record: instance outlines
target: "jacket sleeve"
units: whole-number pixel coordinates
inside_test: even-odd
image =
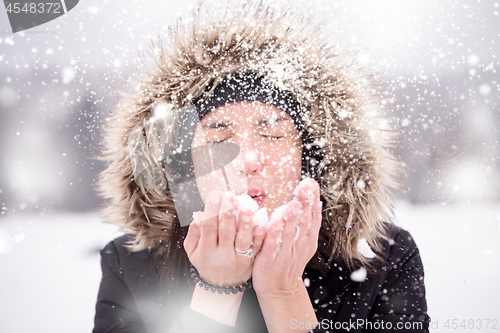
[[[101,252],[101,257],[102,277],[96,305],[96,309],[93,333],[146,333],[145,327],[139,314],[133,298],[123,279],[120,275],[120,265],[115,246],[110,242]]]
[[[227,326],[217,322],[194,311],[187,307],[184,308],[180,317],[174,318],[171,316],[162,317],[156,326],[147,329],[143,319],[140,314],[133,296],[126,283],[122,269],[120,258],[114,242],[111,242],[100,252],[101,256],[102,278],[97,300],[96,307],[95,320],[93,333],[166,333],[217,332],[228,333],[237,332],[236,328]]]
[[[388,263],[388,271],[381,289],[376,298],[371,311],[369,321],[373,323],[372,327],[366,327],[365,332],[379,332],[380,328],[376,330],[376,325],[382,325],[382,320],[388,332],[389,325],[394,330],[404,330],[404,332],[429,332],[428,328],[430,319],[427,313],[427,305],[425,297],[424,274],[423,267],[419,251],[412,237],[407,231],[400,229],[394,240],[394,244],[391,248]]]

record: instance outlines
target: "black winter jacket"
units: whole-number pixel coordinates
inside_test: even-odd
[[[304,278],[319,323],[314,332],[428,332],[429,318],[426,305],[423,268],[418,248],[408,232],[393,225],[388,225],[393,242],[384,244],[384,252],[388,258],[384,267],[361,283],[351,281],[349,268],[341,264],[333,264],[327,275],[322,277],[317,271],[305,269]],[[245,291],[235,327],[227,327],[189,309],[192,293],[187,284],[166,292],[159,288],[157,278],[147,251],[129,252],[122,245],[128,236],[124,235],[111,242],[100,252],[103,276],[97,300],[94,333],[116,332],[127,333],[194,332],[267,332],[264,320],[254,290]],[[304,331],[303,323],[291,320],[290,328]]]

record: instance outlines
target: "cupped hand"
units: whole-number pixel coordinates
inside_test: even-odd
[[[188,233],[184,242],[184,247],[190,261],[198,271],[202,279],[215,286],[226,287],[242,285],[251,277],[254,258],[237,254],[236,249],[245,251],[251,248],[254,255],[260,251],[265,233],[258,230],[253,231],[253,225],[252,221],[253,211],[247,210],[240,212],[238,230],[236,226],[237,200],[233,194],[226,192],[225,196],[222,192],[215,191],[209,194],[206,202],[204,212],[195,212],[194,217],[194,222],[189,226]]]
[[[305,267],[316,251],[318,244],[318,237],[321,224],[321,207],[319,185],[315,180],[311,179],[301,186],[295,198],[287,204],[283,219],[270,227],[265,237],[261,250],[255,259],[252,275],[253,287],[258,295],[268,295],[273,296],[288,295],[304,287],[302,277]]]

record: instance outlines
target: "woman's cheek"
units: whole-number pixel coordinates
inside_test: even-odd
[[[196,179],[196,183],[201,197],[204,203],[206,202],[206,198],[209,193],[216,190],[219,191],[225,191],[226,187],[221,169],[211,173],[204,176],[198,177]]]
[[[224,167],[229,187],[230,190],[236,193],[242,193],[244,192],[253,185],[249,183],[249,180],[245,172],[245,164],[242,157],[240,153],[237,157]],[[264,167],[262,172],[262,176],[265,177],[266,167]],[[257,184],[258,187],[262,184]]]
[[[289,167],[290,168],[280,167],[274,168],[268,172],[269,176],[266,176],[266,180],[271,197],[277,206],[280,206],[291,200],[293,197],[293,192],[295,188],[300,180],[300,170],[293,166]]]

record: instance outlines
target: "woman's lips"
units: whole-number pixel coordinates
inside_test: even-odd
[[[260,195],[258,196],[252,197],[252,199],[256,201],[258,203],[259,207],[263,201],[265,197],[265,195]]]
[[[252,197],[252,199],[256,201],[259,205],[259,207],[265,198],[266,196],[266,192],[259,188],[250,188],[247,192],[248,195]]]

